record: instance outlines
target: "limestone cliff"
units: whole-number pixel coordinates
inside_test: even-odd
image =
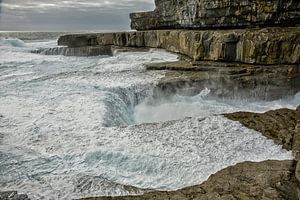
[[[141,47],[162,48],[175,53],[185,55],[195,61],[214,61],[239,62],[253,64],[300,64],[300,28],[265,28],[263,29],[250,29],[228,30],[208,30],[204,31],[182,30],[163,30],[149,31],[129,32],[107,33],[100,33],[80,35],[66,35],[59,38],[58,44],[70,47],[95,46],[105,46],[112,45],[124,47]]]
[[[141,30],[168,29],[179,29],[181,28],[196,29],[235,28],[254,27],[287,26],[296,26],[300,24],[300,17],[299,12],[300,4],[299,0],[254,0],[256,1],[250,0],[155,0],[156,8],[153,12],[131,13],[130,17],[132,21],[131,25],[132,29]]]

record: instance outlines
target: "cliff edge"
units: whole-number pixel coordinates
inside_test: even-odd
[[[262,27],[281,26],[279,27],[294,26],[298,26],[300,23],[300,18],[299,11],[300,5],[298,0],[254,0],[256,1],[250,0],[155,0],[156,10],[149,12],[134,13],[130,14],[132,29],[141,30],[174,29],[224,29],[241,28]]]

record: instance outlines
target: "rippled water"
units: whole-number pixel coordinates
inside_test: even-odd
[[[65,199],[104,195],[121,195],[142,193],[143,191],[135,187],[147,189],[172,190],[200,183],[222,168],[247,160],[258,161],[269,159],[291,159],[292,155],[258,133],[243,127],[238,123],[212,114],[240,110],[250,110],[261,111],[285,106],[294,108],[299,100],[299,95],[289,99],[267,102],[235,102],[209,97],[209,90],[203,90],[199,95],[192,97],[175,96],[170,99],[151,99],[151,91],[165,72],[146,71],[143,67],[143,63],[177,60],[177,56],[158,50],[135,53],[120,53],[113,57],[95,57],[83,58],[30,54],[30,50],[41,47],[55,46],[55,41],[33,42],[25,42],[15,39],[0,39],[0,190],[17,190],[28,194],[33,199]],[[125,187],[126,184],[134,187]]]

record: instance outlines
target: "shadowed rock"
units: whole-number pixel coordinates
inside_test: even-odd
[[[272,100],[281,98],[288,95],[293,95],[300,90],[300,74],[296,73],[293,75],[287,72],[290,70],[295,72],[300,71],[300,66],[291,66],[287,65],[273,66],[268,66],[243,64],[205,61],[192,64],[185,61],[181,60],[176,62],[152,63],[146,64],[145,66],[147,70],[168,70],[165,75],[154,89],[154,95],[160,96],[173,95],[176,93],[183,95],[194,95],[198,94],[205,88],[210,89],[210,94],[220,97],[232,98],[237,99],[241,98],[243,99],[247,98],[248,100],[253,99]]]

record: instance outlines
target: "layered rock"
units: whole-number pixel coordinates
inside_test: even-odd
[[[256,27],[285,26],[296,26],[300,24],[300,13],[299,15],[300,3],[298,0],[258,0],[254,1],[250,0],[155,0],[156,8],[153,12],[134,13],[130,14],[131,22],[131,28],[138,30],[171,29],[178,29],[182,28],[195,29],[208,29]]]
[[[59,55],[70,56],[83,57],[96,56],[103,55],[112,56],[117,53],[122,52],[140,52],[149,51],[149,49],[147,48],[141,48],[123,47],[108,45],[99,45],[95,46],[91,46],[73,47],[62,47],[46,48],[42,48],[30,51],[33,53],[47,55]]]
[[[86,56],[84,57],[90,56],[107,55],[111,56],[112,54],[112,50],[110,46],[85,46],[81,47],[71,47],[73,48],[65,47],[57,47],[51,48],[39,49],[31,51],[31,53],[34,53],[46,55],[55,55],[74,56],[81,57]]]
[[[162,48],[175,53],[185,55],[195,61],[214,61],[237,62],[253,64],[300,64],[300,28],[266,28],[264,29],[224,30],[191,31],[179,30],[165,30],[153,31],[131,32],[109,33],[104,33],[81,35],[66,35],[59,38],[58,44],[70,47],[71,48],[85,46],[112,45],[124,47],[139,47]]]

